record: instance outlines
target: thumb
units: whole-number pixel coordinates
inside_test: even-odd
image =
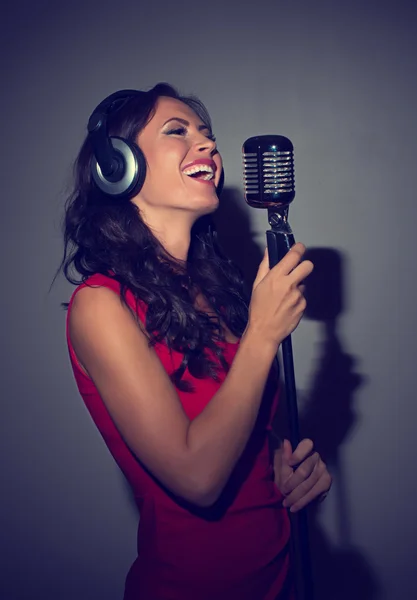
[[[253,284],[253,290],[256,290],[255,289],[268,273],[270,269],[269,266],[269,261],[268,248],[266,248],[264,254],[263,258],[258,268],[258,271],[255,280]]]

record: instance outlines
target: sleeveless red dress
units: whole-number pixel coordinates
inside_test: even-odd
[[[124,600],[274,600],[289,597],[289,548],[290,526],[287,511],[282,506],[282,497],[273,480],[273,468],[269,448],[268,433],[278,401],[277,375],[272,369],[256,423],[247,445],[218,501],[211,507],[198,507],[172,494],[141,464],[124,441],[106,408],[93,382],[82,370],[75,355],[68,332],[68,319],[75,294],[84,286],[106,286],[119,295],[120,285],[111,278],[98,274],[91,277],[74,291],[69,304],[67,319],[67,338],[71,363],[79,391],[91,416],[115,460],[130,484],[140,513],[137,542],[138,555],[129,572],[126,580]],[[219,388],[225,376],[218,382],[208,379],[194,379],[187,370],[183,377],[194,385],[194,392],[176,391],[189,419],[194,419],[204,408]],[[166,371],[170,374],[181,364],[182,354],[170,352],[164,344],[157,344],[155,350]],[[238,345],[225,342],[225,359],[229,364],[233,361]],[[138,317],[145,322],[146,308],[143,304],[139,307]],[[135,302],[132,293],[127,293],[127,301],[135,311]]]

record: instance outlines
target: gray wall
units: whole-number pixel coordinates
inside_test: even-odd
[[[1,595],[2,599],[111,600],[121,597],[125,573],[134,557],[137,516],[126,487],[81,403],[70,371],[64,334],[64,314],[58,304],[68,299],[72,288],[61,277],[48,295],[48,290],[62,251],[59,224],[73,160],[83,137],[89,112],[106,94],[123,87],[147,88],[163,79],[200,96],[210,109],[225,165],[228,185],[221,210],[235,213],[235,227],[219,218],[226,246],[239,254],[249,275],[264,245],[266,214],[243,205],[240,148],[246,137],[267,133],[284,134],[293,141],[296,153],[297,195],[289,214],[295,234],[324,261],[322,297],[333,276],[328,257],[340,257],[344,307],[337,318],[337,339],[330,343],[321,320],[305,318],[293,337],[297,379],[306,431],[315,433],[317,444],[327,452],[335,477],[333,492],[313,519],[313,544],[319,600],[351,598],[389,600],[417,597],[415,493],[415,401],[416,373],[414,229],[416,221],[416,9],[413,2],[304,0],[244,3],[119,2],[14,2],[2,24],[2,236],[2,424]]]

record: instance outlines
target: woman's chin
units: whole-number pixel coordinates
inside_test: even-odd
[[[210,189],[210,193],[198,194],[194,194],[189,196],[189,201],[186,202],[187,208],[200,214],[206,214],[214,211],[218,208],[219,200],[214,185],[211,191]]]
[[[199,212],[201,212],[201,214],[209,214],[217,210],[217,209],[219,205],[219,200],[215,193],[209,202],[205,198],[205,202],[201,202],[199,209]]]

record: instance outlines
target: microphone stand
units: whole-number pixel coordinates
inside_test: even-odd
[[[313,585],[309,543],[307,513],[304,509],[296,513],[289,513],[291,524],[291,550],[297,600],[313,600]],[[271,229],[266,232],[270,268],[274,267],[285,255],[295,242],[291,228],[288,222],[288,205],[268,208],[268,219]],[[283,361],[290,440],[294,451],[300,440],[299,433],[298,412],[291,335],[289,335],[281,344]]]

